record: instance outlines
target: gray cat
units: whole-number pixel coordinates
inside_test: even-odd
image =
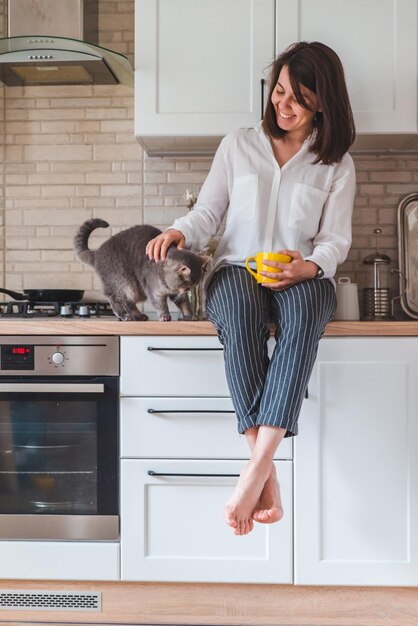
[[[173,301],[182,313],[184,319],[192,319],[192,313],[187,292],[202,278],[208,259],[186,250],[179,250],[174,246],[169,247],[165,261],[154,262],[148,258],[145,251],[148,241],[160,234],[161,230],[149,225],[134,226],[111,237],[96,252],[88,249],[88,240],[91,232],[97,228],[105,228],[110,225],[102,219],[90,219],[81,226],[74,239],[74,248],[81,261],[93,266],[102,280],[104,293],[117,317],[122,320],[145,320],[149,318],[138,310],[136,303],[142,302],[148,298],[156,310],[161,321],[170,321],[171,317],[168,309],[167,298]]]

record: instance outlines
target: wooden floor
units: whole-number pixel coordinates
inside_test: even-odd
[[[75,623],[90,626],[94,624],[178,625],[197,626],[375,626],[418,626],[418,588],[348,587],[310,587],[267,585],[143,583],[112,583],[16,581],[0,581],[0,592],[15,590],[102,592],[102,613],[43,611],[21,611],[0,609],[0,621],[15,625],[24,623],[51,624]]]

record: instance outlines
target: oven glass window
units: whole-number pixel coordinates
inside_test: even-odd
[[[104,386],[105,393],[48,393],[0,394],[0,514],[61,514],[92,515],[117,513],[117,394],[109,383]]]

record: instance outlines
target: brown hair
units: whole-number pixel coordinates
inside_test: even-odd
[[[301,91],[301,85],[317,94],[319,105],[321,110],[316,113],[313,123],[316,131],[310,151],[316,154],[315,163],[333,164],[340,161],[355,139],[355,126],[345,80],[343,67],[337,54],[329,47],[319,42],[300,42],[291,45],[274,61],[270,76],[270,85],[268,101],[262,123],[264,131],[271,137],[280,138],[286,135],[287,131],[281,129],[277,124],[276,113],[271,101],[271,97],[278,81],[279,75],[283,66],[287,66],[290,81],[296,101],[305,108],[312,110],[311,106],[306,102]]]

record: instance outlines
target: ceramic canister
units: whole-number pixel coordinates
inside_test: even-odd
[[[336,290],[337,306],[334,318],[336,320],[360,320],[358,291],[357,283],[352,283],[350,277],[344,276],[338,279],[336,286]]]

